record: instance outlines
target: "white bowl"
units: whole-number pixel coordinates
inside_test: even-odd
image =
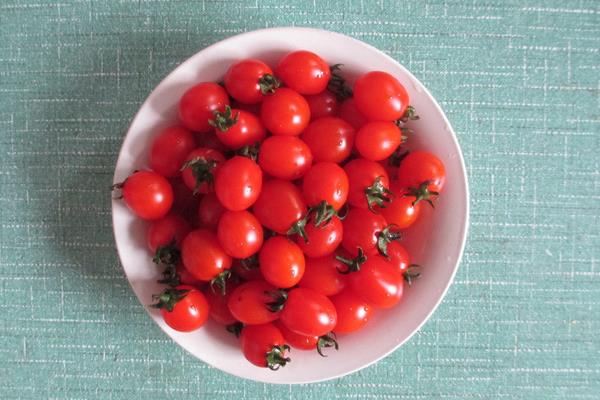
[[[456,273],[465,243],[468,223],[468,188],[463,158],[453,130],[436,101],[419,81],[400,64],[372,46],[338,33],[306,28],[275,28],[249,32],[226,39],[202,50],[180,65],[160,83],[143,104],[133,121],[123,143],[116,166],[114,182],[122,182],[132,171],[145,167],[151,138],[164,127],[177,122],[177,102],[186,89],[200,81],[219,81],[230,64],[237,60],[250,57],[261,59],[272,65],[284,54],[292,50],[306,49],[317,53],[330,64],[344,63],[343,73],[352,80],[357,74],[372,70],[386,71],[396,76],[409,92],[411,101],[422,119],[412,124],[417,133],[410,140],[410,147],[428,150],[436,154],[444,162],[447,172],[446,187],[434,210],[424,207],[425,213],[412,229],[407,231],[403,243],[411,253],[413,262],[423,265],[423,276],[407,291],[401,304],[392,310],[379,312],[364,330],[339,337],[340,351],[328,351],[329,358],[322,358],[314,351],[291,350],[292,363],[277,371],[256,367],[245,360],[238,346],[237,339],[211,321],[194,333],[179,333],[167,327],[155,310],[148,307],[152,294],[161,290],[155,282],[159,274],[145,246],[145,223],[129,212],[122,201],[114,200],[112,204],[114,231],[117,248],[126,275],[136,295],[154,321],[177,343],[196,357],[218,369],[243,378],[270,383],[308,383],[336,378],[366,367],[391,353],[410,338],[427,320],[443,298]]]

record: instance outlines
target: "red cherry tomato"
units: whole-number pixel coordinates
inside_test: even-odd
[[[279,321],[275,321],[274,324],[281,332],[286,343],[294,348],[302,350],[313,350],[317,348],[317,344],[320,336],[308,336],[299,334],[294,332],[290,330],[283,324]]]
[[[164,292],[157,296],[158,304],[162,316],[166,324],[173,329],[182,332],[191,332],[201,327],[206,322],[209,312],[209,306],[202,292],[192,286],[180,285],[173,289],[166,289]]]
[[[288,356],[289,347],[285,344],[284,339],[279,329],[272,324],[263,324],[243,327],[241,334],[241,343],[242,351],[246,359],[256,366],[276,370],[290,361]]]
[[[342,223],[338,217],[334,216],[327,222],[317,227],[314,220],[312,220],[306,225],[305,230],[307,241],[306,241],[299,235],[297,235],[295,240],[298,245],[307,256],[315,258],[325,256],[333,253],[342,241],[343,235],[343,230]]]
[[[363,208],[372,208],[376,205],[385,204],[386,200],[381,200],[392,198],[388,192],[389,188],[389,178],[385,169],[378,163],[373,161],[362,159],[353,159],[343,167],[349,179],[349,186],[348,203],[353,206]]]
[[[273,293],[277,292],[276,288],[265,281],[250,281],[243,283],[232,291],[231,296],[228,301],[228,306],[231,313],[237,320],[249,325],[263,324],[273,321],[279,317],[279,311],[271,311],[266,304],[274,301]]]
[[[395,195],[385,208],[381,208],[380,211],[388,223],[397,225],[397,229],[404,229],[409,227],[416,221],[419,216],[421,211],[422,203],[418,202],[413,205],[416,200],[415,196],[408,195],[404,190],[398,188],[398,185],[393,185],[393,191]]]
[[[132,212],[142,219],[153,220],[164,217],[169,211],[173,203],[173,190],[168,180],[162,176],[154,172],[148,171],[137,171],[128,177],[119,187],[121,187],[123,200]]]
[[[310,109],[311,121],[323,117],[332,117],[337,115],[338,113],[339,104],[334,94],[326,90],[318,94],[306,96],[305,97]]]
[[[296,333],[309,336],[322,336],[334,330],[337,321],[337,317],[335,308],[329,299],[322,294],[311,289],[303,288],[296,288],[289,291],[288,296],[280,316],[280,320],[287,328]]]
[[[301,139],[291,136],[271,136],[264,141],[260,148],[258,161],[261,168],[270,175],[277,178],[289,180],[293,180],[302,177],[310,167],[312,163],[312,155],[310,149]]]
[[[228,301],[231,296],[231,294],[236,287],[228,284],[226,293],[224,296],[220,291],[216,291],[209,287],[205,288],[203,292],[210,308],[209,316],[219,324],[224,325],[229,325],[237,322],[229,310],[228,305]]]
[[[198,207],[198,198],[194,195],[192,190],[188,188],[181,178],[169,179],[173,190],[174,198],[172,209],[175,210],[193,224],[196,220],[196,216]]]
[[[366,209],[358,208],[351,208],[343,222],[343,229],[344,233],[342,243],[343,248],[355,257],[358,252],[359,247],[367,254],[374,254],[378,253],[377,244],[379,233],[387,226],[385,218]]]
[[[196,85],[187,90],[182,97],[179,103],[179,116],[184,126],[191,130],[204,133],[213,130],[208,122],[213,116],[213,111],[224,111],[225,106],[229,104],[229,99],[225,90],[217,84],[212,82],[204,82]]]
[[[245,59],[230,66],[224,77],[225,88],[232,97],[242,103],[251,104],[260,103],[263,99],[264,93],[274,89],[273,85],[269,86],[269,82],[273,82],[273,73],[270,67],[261,61],[254,59]]]
[[[305,272],[299,284],[300,287],[312,289],[326,296],[332,296],[340,292],[346,285],[346,276],[338,272],[346,269],[345,265],[336,259],[334,254],[319,258],[306,258]]]
[[[370,120],[379,121],[395,121],[403,116],[409,104],[409,97],[407,92],[403,85],[394,77],[386,72],[378,71],[373,71],[363,75],[356,80],[353,90],[355,104],[357,109]]]
[[[372,316],[373,310],[370,305],[350,289],[345,289],[340,293],[330,298],[336,309],[338,318],[335,330],[336,333],[350,333],[362,329]]]
[[[295,51],[288,54],[281,59],[276,69],[276,74],[287,86],[301,94],[308,95],[313,95],[324,91],[328,84],[331,76],[330,69],[326,62],[320,56],[308,51]]]
[[[278,135],[297,136],[305,129],[310,120],[310,110],[308,104],[304,98],[295,91],[287,88],[278,88],[273,95],[265,96],[261,109],[261,119],[266,129],[274,135]]]
[[[366,124],[357,131],[355,139],[355,146],[361,156],[366,159],[376,161],[385,159],[392,155],[401,143],[402,139],[402,134],[399,127],[393,122],[374,121]]]
[[[227,147],[235,150],[245,146],[252,145],[262,140],[265,136],[266,132],[261,122],[258,117],[251,113],[246,111],[226,108],[225,113],[217,113],[211,121],[215,126],[215,133],[218,139]]]
[[[349,283],[353,291],[369,304],[375,307],[382,308],[390,308],[397,304],[401,299],[403,294],[404,282],[403,274],[381,255],[368,255],[365,263],[362,264],[359,271],[350,273],[348,277]]]
[[[225,252],[219,243],[216,235],[207,229],[198,229],[189,233],[183,241],[181,251],[181,255],[184,266],[188,271],[198,279],[205,281],[211,281],[230,268],[232,260]]]
[[[349,98],[342,103],[339,110],[339,117],[351,125],[354,129],[358,130],[359,129],[368,122],[367,118],[357,110],[354,99]]]
[[[321,162],[313,165],[304,176],[302,189],[304,198],[308,206],[317,206],[320,202],[325,201],[337,211],[345,204],[348,196],[349,186],[349,181],[346,172],[337,164],[329,162]]]
[[[267,240],[260,251],[259,256],[259,264],[262,275],[267,282],[279,288],[288,288],[296,285],[301,279],[305,269],[305,259],[301,249],[294,243],[285,237],[279,236],[274,236]]]
[[[224,207],[233,211],[239,211],[244,210],[252,206],[257,199],[261,191],[262,185],[262,172],[259,166],[252,160],[246,157],[236,156],[224,162],[216,176],[215,183],[215,192],[219,200]]]
[[[441,192],[444,186],[445,180],[445,168],[443,163],[434,155],[430,153],[422,151],[412,151],[403,159],[398,170],[398,185],[407,188],[417,188],[425,182],[428,182],[427,189],[431,192]]]
[[[403,273],[407,270],[410,265],[410,257],[407,250],[399,243],[397,241],[393,241],[387,245],[387,251],[389,258],[389,263],[393,266],[398,270]]]
[[[226,209],[222,205],[214,193],[209,193],[204,195],[200,201],[198,207],[198,220],[201,226],[213,229],[217,228],[219,221],[222,215]]]
[[[315,162],[327,162],[340,163],[350,156],[354,142],[354,128],[342,119],[333,117],[324,117],[314,121],[306,128],[301,137],[311,150]]]
[[[254,213],[263,226],[280,234],[285,235],[300,220],[305,216],[307,209],[299,189],[292,183],[288,181],[274,179],[264,183],[261,193],[253,207]]]
[[[179,248],[183,240],[191,229],[190,224],[182,217],[176,214],[168,214],[168,215],[151,223],[148,229],[146,237],[147,244],[151,252],[154,254],[159,247],[169,245],[173,243]]]
[[[149,164],[152,170],[166,177],[174,177],[180,175],[180,170],[188,154],[197,147],[193,134],[185,128],[174,126],[165,129],[153,139],[151,146],[149,158]]]
[[[221,217],[218,226],[217,235],[220,243],[225,252],[232,257],[242,259],[249,257],[258,252],[263,244],[263,230],[261,225],[254,215],[249,212],[245,211],[225,211]]]
[[[223,154],[213,149],[205,148],[197,148],[189,153],[184,164],[186,166],[182,171],[182,176],[183,180],[188,187],[196,193],[207,193],[213,190],[213,185],[214,177],[221,163],[225,161]]]

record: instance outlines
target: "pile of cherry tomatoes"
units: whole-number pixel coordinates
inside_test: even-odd
[[[202,82],[188,89],[179,101],[180,125],[168,127],[151,140],[148,170],[136,171],[116,187],[129,208],[139,217],[151,221],[147,233],[147,245],[162,273],[165,290],[154,298],[167,326],[185,333],[200,328],[209,316],[240,337],[243,354],[254,365],[276,369],[290,361],[289,348],[322,350],[327,347],[338,348],[335,334],[347,334],[363,328],[377,309],[388,309],[399,303],[408,284],[419,275],[418,266],[411,264],[406,249],[398,242],[404,230],[418,218],[422,207],[433,203],[445,184],[445,167],[435,155],[422,151],[405,152],[402,145],[411,132],[405,124],[417,117],[404,87],[390,73],[375,71],[361,75],[351,88],[340,74],[340,65],[330,66],[316,54],[306,51],[293,51],[282,58],[274,70],[260,60],[244,59],[228,67],[222,83]]]

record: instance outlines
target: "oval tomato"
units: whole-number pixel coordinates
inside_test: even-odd
[[[245,211],[225,211],[221,217],[218,225],[217,234],[219,242],[226,253],[232,257],[242,259],[249,257],[258,252],[263,243],[263,230],[261,225],[254,215],[249,212]]]
[[[310,120],[310,109],[305,99],[294,90],[286,88],[279,88],[272,94],[265,97],[262,104],[261,111],[261,119],[266,129],[274,135],[280,135],[297,136],[305,129]]]
[[[344,101],[341,105],[339,111],[339,117],[348,123],[356,130],[360,129],[362,126],[368,122],[367,118],[357,110],[354,99],[350,98]]]
[[[396,225],[398,229],[405,229],[412,225],[420,215],[422,203],[416,201],[416,197],[408,194],[403,190],[394,185],[393,188],[395,195],[385,208],[381,208],[380,211],[388,223]]]
[[[204,195],[200,201],[198,207],[198,220],[201,226],[213,229],[217,228],[219,221],[222,215],[226,209],[222,205],[218,199],[215,193],[209,193]]]
[[[196,85],[187,90],[181,98],[179,104],[179,116],[184,126],[191,130],[204,133],[213,130],[208,121],[213,118],[213,111],[224,111],[225,106],[229,104],[229,98],[225,90],[218,84],[211,82],[204,82]]]
[[[172,213],[151,223],[146,234],[146,240],[148,247],[153,254],[157,251],[159,247],[171,245],[172,244],[179,248],[183,240],[191,229],[190,224],[185,219],[178,215]]]
[[[276,320],[279,316],[280,311],[270,311],[268,304],[274,301],[278,290],[273,286],[263,281],[256,280],[243,283],[232,291],[231,296],[228,301],[228,306],[231,313],[237,320],[249,325],[264,324]]]
[[[305,272],[298,286],[312,289],[326,296],[332,296],[340,292],[346,285],[346,276],[338,272],[346,269],[345,265],[336,259],[335,255],[331,254],[320,258],[306,258]]]
[[[313,165],[304,176],[302,188],[304,198],[308,206],[315,206],[324,201],[331,206],[337,211],[345,204],[348,196],[349,186],[349,180],[347,175],[343,168],[334,163],[328,162],[321,162]]]
[[[204,290],[203,292],[208,303],[210,311],[209,316],[220,325],[229,325],[237,322],[229,310],[228,305],[228,301],[231,296],[231,294],[236,287],[232,285],[228,285],[226,294],[224,296],[220,291],[216,291],[209,287]]]
[[[279,321],[278,320],[273,323],[281,332],[286,343],[294,348],[302,350],[312,350],[316,349],[319,338],[319,336],[308,336],[299,334],[292,331]]]
[[[302,177],[310,167],[312,163],[312,155],[308,146],[299,138],[292,136],[271,136],[264,141],[261,146],[258,159],[259,166],[268,174],[279,179],[293,180]]]
[[[154,172],[148,171],[137,171],[132,174],[121,184],[115,185],[115,188],[121,188],[122,192],[122,197],[125,203],[134,214],[143,219],[150,220],[154,220],[164,217],[169,211],[173,203],[173,190],[168,180],[162,176]]]
[[[300,247],[288,239],[281,236],[274,236],[267,240],[260,250],[259,257],[259,264],[262,275],[267,282],[279,288],[288,288],[296,285],[303,276],[305,268],[305,259]]]
[[[289,53],[281,59],[276,69],[276,74],[287,86],[301,94],[308,95],[313,95],[323,92],[326,88],[329,82],[331,76],[330,69],[326,62],[320,57],[314,53],[302,50]]]
[[[299,223],[306,215],[307,209],[299,189],[292,183],[288,181],[274,179],[264,183],[261,193],[253,207],[254,213],[263,226],[275,232],[283,235],[295,232],[302,228]]]
[[[228,105],[223,113],[217,112],[214,113],[214,118],[210,120],[210,124],[215,127],[215,133],[218,139],[227,147],[234,150],[260,142],[266,136],[266,132],[261,122],[254,114],[246,111],[236,109],[232,109]]]
[[[362,329],[367,323],[372,316],[373,310],[371,306],[359,296],[349,289],[345,289],[338,294],[330,298],[336,309],[338,318],[335,330],[336,333],[350,333]]]
[[[348,279],[349,284],[353,291],[369,304],[375,307],[382,308],[390,308],[397,304],[401,299],[403,294],[404,282],[403,274],[381,255],[368,255],[366,261],[360,266],[360,270],[349,274]]]
[[[384,206],[391,198],[391,193],[389,189],[389,178],[385,169],[379,163],[364,159],[353,159],[343,167],[349,179],[349,184],[348,203],[356,207],[374,209],[375,206]]]
[[[206,322],[209,312],[209,306],[203,294],[199,290],[187,285],[181,285],[174,288],[169,288],[164,290],[161,294],[153,296],[157,303],[152,306],[159,309],[166,324],[173,329],[182,332],[191,332],[201,327]]]
[[[296,288],[289,291],[288,296],[280,315],[280,320],[287,328],[296,333],[309,336],[322,336],[332,331],[335,327],[337,321],[337,317],[335,308],[329,299],[322,294],[311,289],[303,288]]]
[[[184,266],[189,272],[197,278],[204,281],[211,281],[225,276],[224,272],[228,270],[231,266],[232,261],[229,255],[227,255],[219,243],[216,235],[209,230],[201,228],[190,232],[183,241],[181,251],[181,255]]]
[[[376,121],[367,123],[357,131],[355,139],[355,145],[358,152],[363,158],[374,161],[384,160],[392,155],[401,143],[402,139],[402,134],[400,128],[393,122]]]
[[[188,154],[182,168],[182,179],[188,187],[196,193],[207,193],[213,190],[213,186],[214,178],[220,166],[225,160],[223,154],[216,150],[207,148],[197,148]]]
[[[387,251],[389,258],[389,263],[393,266],[402,273],[403,273],[409,268],[410,264],[410,257],[408,252],[401,244],[396,241],[393,241],[387,245]]]
[[[224,82],[227,92],[236,100],[242,103],[249,104],[254,104],[259,103],[263,100],[263,96],[268,93],[273,91],[278,86],[274,77],[271,68],[262,61],[254,59],[244,59],[230,66],[224,77]]]
[[[407,92],[403,85],[394,77],[386,72],[378,71],[372,71],[363,75],[356,80],[353,90],[354,94],[354,101],[357,109],[370,120],[379,121],[394,121],[403,117],[409,104],[409,97]]]
[[[397,173],[398,183],[400,187],[415,189],[421,189],[422,184],[426,183],[425,188],[428,192],[441,192],[445,183],[445,167],[441,160],[432,153],[421,151],[412,151],[407,156],[402,159]],[[427,200],[423,196],[422,200]]]
[[[383,231],[387,224],[385,218],[368,210],[360,208],[351,208],[343,222],[343,227],[344,233],[342,243],[343,248],[353,256],[357,256],[359,247],[367,254],[375,254],[378,252],[377,245],[379,234]]]
[[[263,324],[243,327],[241,334],[241,343],[242,351],[246,359],[256,366],[276,370],[286,365],[291,359],[286,355],[289,351],[289,346],[285,344],[284,339],[280,331],[272,324]]]
[[[309,106],[311,118],[311,121],[323,117],[332,117],[337,115],[338,113],[339,104],[334,94],[326,90],[318,94],[305,96],[305,98]]]
[[[189,153],[196,148],[196,143],[192,132],[182,127],[174,126],[166,128],[162,131],[153,139],[150,150],[149,161],[150,168],[161,175],[167,177],[172,177],[179,176],[181,172],[180,170]]]
[[[236,156],[224,162],[216,176],[215,185],[215,192],[219,200],[224,207],[233,211],[239,211],[244,210],[252,206],[259,196],[262,186],[262,171],[258,165],[252,160],[246,157]]]
[[[298,245],[307,256],[315,258],[325,256],[333,253],[343,240],[343,230],[342,223],[337,216],[333,216],[329,221],[318,226],[315,225],[314,219],[307,223],[305,227],[306,240],[299,235],[296,236],[295,240]]]
[[[327,162],[340,163],[350,156],[354,142],[355,131],[353,127],[343,120],[339,118],[331,117],[326,117],[317,119],[311,123],[302,134],[301,138],[307,144],[311,151],[315,162]]]

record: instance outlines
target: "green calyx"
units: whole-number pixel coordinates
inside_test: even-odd
[[[388,165],[394,167],[399,167],[402,161],[409,153],[409,151],[401,149],[401,147],[398,147],[394,152],[388,159]]]
[[[226,132],[230,128],[236,124],[239,118],[239,112],[233,115],[231,107],[228,105],[225,106],[225,111],[221,112],[217,110],[213,111],[214,119],[209,120],[208,123],[215,128],[222,132]]]
[[[347,84],[344,78],[340,75],[342,64],[336,64],[331,66],[330,67],[331,76],[328,83],[327,88],[330,92],[334,94],[339,101],[342,101],[349,98],[353,96],[353,92],[351,87]]]
[[[404,279],[407,283],[409,287],[411,286],[413,282],[421,276],[420,270],[422,266],[415,264],[410,264],[406,270],[403,274]]]
[[[298,220],[294,223],[292,225],[288,231],[287,230],[287,235],[291,236],[296,234],[300,236],[304,241],[306,243],[308,243],[308,237],[305,231],[305,228],[308,222],[308,220],[310,213],[307,213],[304,217]]]
[[[408,122],[410,120],[412,121],[421,119],[420,118],[418,114],[417,116],[416,110],[413,106],[409,105],[405,111],[404,115],[399,119],[396,122],[397,125]]]
[[[180,251],[177,247],[174,238],[170,243],[162,246],[158,247],[153,258],[153,262],[160,265],[161,264],[168,266],[171,265],[176,265],[180,260]]]
[[[176,265],[166,265],[164,270],[162,274],[163,278],[157,281],[158,283],[165,284],[172,287],[175,287],[181,284],[180,277],[176,270]]]
[[[207,184],[212,185],[214,178],[212,171],[218,163],[213,160],[208,160],[203,157],[197,157],[193,159],[186,162],[181,168],[182,171],[187,168],[191,169],[193,176],[195,180],[194,194],[196,194],[201,184],[206,182]]]
[[[264,303],[268,310],[272,312],[278,312],[283,309],[288,297],[288,292],[284,289],[278,289],[271,291],[265,291],[265,294],[271,297],[272,301]]]
[[[379,175],[374,181],[372,185],[365,188],[364,191],[366,198],[369,210],[376,213],[374,206],[385,208],[387,204],[391,201],[391,197],[393,197],[393,193],[385,186],[382,181],[383,177]]]
[[[188,289],[182,290],[172,288],[168,288],[164,290],[164,291],[157,295],[152,296],[153,300],[158,301],[150,306],[152,307],[160,309],[165,309],[170,312],[172,312],[176,304],[186,296],[189,291]]]
[[[337,342],[335,332],[331,332],[327,334],[319,337],[316,345],[317,351],[322,357],[326,357],[328,356],[321,351],[325,348],[329,348],[333,347],[336,350],[340,349],[339,348],[338,342]]]
[[[218,288],[221,294],[224,295],[227,293],[227,282],[229,278],[230,278],[232,274],[230,270],[224,270],[216,276],[210,281],[210,286],[212,291],[216,293],[216,288]]]
[[[429,190],[430,181],[426,181],[421,183],[418,188],[409,188],[407,193],[403,195],[406,197],[412,196],[416,199],[412,203],[413,207],[421,201],[425,201],[433,208],[435,208],[433,201],[438,195],[439,197],[439,192]]]
[[[258,260],[258,256],[259,255],[255,254],[247,258],[243,259],[239,261],[242,268],[248,271],[259,268]]]
[[[390,224],[385,227],[382,231],[378,233],[377,238],[377,248],[380,254],[389,259],[389,256],[387,252],[387,248],[388,244],[394,241],[400,240],[402,238],[402,234],[397,230],[398,226],[394,224]]]
[[[237,321],[238,322],[235,322],[226,326],[226,330],[231,333],[235,335],[237,337],[239,337],[243,328],[243,324],[241,322]]]
[[[348,267],[344,270],[337,268],[338,272],[345,275],[354,272],[360,271],[361,265],[367,261],[367,257],[362,248],[358,247],[358,252],[356,257],[352,259],[348,258],[338,255],[334,258],[347,266]]]
[[[260,78],[258,82],[262,95],[273,94],[275,90],[281,86],[281,81],[272,74],[265,74]]]
[[[321,201],[320,203],[313,207],[309,210],[309,214],[312,213],[314,217],[313,218],[313,222],[315,227],[319,227],[328,223],[335,216],[337,216],[337,213],[333,206],[329,205],[326,201]]]
[[[259,145],[260,144],[256,143],[252,145],[245,146],[235,151],[235,154],[241,156],[249,158],[253,160],[253,161],[257,161],[259,152]]]
[[[270,351],[265,354],[266,362],[268,368],[274,371],[278,370],[280,367],[284,367],[287,363],[292,362],[290,358],[285,356],[285,353],[290,351],[290,347],[286,344],[282,345],[274,345]]]

